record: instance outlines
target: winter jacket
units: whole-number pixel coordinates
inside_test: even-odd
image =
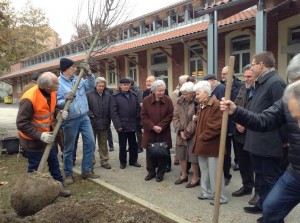
[[[272,106],[262,112],[258,114],[248,111],[240,107],[237,108],[233,116],[234,120],[250,129],[257,131],[263,132],[272,130],[277,129],[282,126],[286,124],[287,134],[287,138],[289,145],[289,151],[288,156],[290,164],[290,168],[297,172],[300,176],[300,129],[297,122],[295,118],[292,117],[288,109],[287,104],[280,100]],[[272,138],[271,140],[277,140]]]
[[[168,96],[164,95],[159,102],[155,100],[155,96],[156,95],[152,94],[144,99],[141,113],[141,120],[143,124],[144,132],[142,142],[142,147],[147,149],[149,143],[160,142],[167,142],[170,148],[172,148],[171,132],[170,127],[170,123],[172,122],[173,112],[174,111],[172,101]],[[153,129],[154,126],[160,126],[162,129],[161,133],[156,133]]]
[[[220,104],[216,97],[217,96],[212,96],[207,103],[206,107],[202,107],[199,105],[196,130],[195,135],[195,142],[194,146],[193,153],[200,156],[213,157],[218,157],[219,151],[220,135],[221,131],[222,119],[222,113],[220,110]]]
[[[93,129],[100,129],[104,130],[109,128],[111,120],[112,102],[112,95],[105,91],[102,95],[99,94],[95,87],[95,89],[88,91],[87,95],[87,99],[89,108],[88,116],[90,117]]]
[[[136,131],[137,125],[140,121],[140,106],[138,102],[137,94],[134,91],[130,90],[127,92],[129,96],[129,98],[120,90],[114,92],[112,96],[112,105],[111,116],[115,129],[123,128],[122,129],[123,132],[129,132]]]
[[[81,79],[78,88],[76,92],[76,97],[75,97],[70,105],[68,112],[68,118],[65,120],[70,120],[78,117],[85,114],[89,111],[87,99],[86,94],[89,90],[92,90],[95,86],[95,78],[93,74],[92,75],[87,77],[85,80]],[[58,77],[59,85],[57,95],[57,107],[62,110],[64,106],[66,101],[66,95],[70,92],[72,91],[74,85],[75,85],[77,78],[78,77],[74,76],[70,79],[68,79],[61,74],[59,78]]]
[[[277,73],[276,69],[272,69],[272,70],[266,73],[257,80],[255,84],[255,89],[249,110],[254,112],[259,113],[273,105],[277,101],[282,97],[285,86],[285,83]],[[247,134],[244,149],[250,152],[255,155],[269,157],[281,157],[283,153],[282,149],[283,143],[283,139],[281,134],[280,129],[270,129],[270,131],[262,133],[247,129]]]

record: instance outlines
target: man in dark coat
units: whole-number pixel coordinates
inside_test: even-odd
[[[112,111],[111,115],[113,123],[118,134],[119,142],[119,152],[120,168],[125,170],[127,162],[127,158],[126,145],[128,139],[129,147],[129,165],[137,167],[142,167],[137,161],[138,157],[138,147],[135,134],[137,123],[140,122],[140,106],[138,102],[137,94],[130,89],[131,81],[125,78],[120,80],[120,86],[119,90],[113,93]]]
[[[280,129],[271,129],[270,131],[262,133],[256,132],[248,128],[246,138],[244,149],[250,153],[259,193],[259,203],[253,207],[244,207],[245,212],[250,213],[262,213],[262,205],[267,195],[280,177],[282,173],[280,166],[280,161],[283,154],[283,145],[284,141]],[[255,85],[255,90],[249,110],[255,113],[259,113],[268,108],[281,98],[285,87],[285,83],[280,77],[274,67],[275,61],[273,54],[269,52],[264,51],[253,56],[251,68],[257,78]]]
[[[300,54],[297,54],[291,61],[287,69],[287,76],[290,83],[293,83],[287,87],[284,93],[283,99],[278,101],[272,106],[258,114],[244,110],[243,108],[236,106],[230,101],[221,101],[221,110],[229,109],[229,114],[231,114],[234,120],[250,129],[263,132],[277,129],[283,125],[286,125],[289,147],[288,153],[289,165],[285,173],[281,176],[267,196],[263,204],[263,217],[259,218],[257,222],[274,223],[282,223],[288,214],[300,201],[300,157],[299,153],[300,143],[300,83]]]
[[[229,117],[228,122],[226,140],[226,152],[224,158],[224,164],[223,168],[225,180],[225,185],[228,185],[232,176],[230,173],[231,165],[231,154],[232,146],[234,151],[235,157],[234,161],[235,163],[234,170],[238,170],[239,169],[238,162],[236,154],[236,143],[234,137],[233,138],[234,124],[233,122]],[[244,83],[237,78],[237,77],[233,76],[231,90],[231,94],[230,98],[233,102],[235,100],[238,94],[239,90],[243,84]],[[228,72],[228,66],[226,66],[222,69],[222,72],[221,76],[222,80],[220,82],[226,86],[226,79]]]
[[[244,150],[244,147],[247,129],[243,126],[236,123],[234,125],[234,134],[235,144],[236,148],[235,155],[239,161],[239,168],[243,186],[238,190],[232,193],[232,197],[238,197],[246,195],[251,194],[254,186],[254,175],[253,171],[252,162],[248,151]],[[251,64],[244,66],[243,71],[245,84],[241,87],[237,96],[234,102],[238,105],[244,108],[248,109],[251,103],[252,98],[254,92],[253,85],[256,79],[254,74],[251,70]],[[249,202],[250,205],[255,205],[258,201],[258,193],[255,187],[255,194],[253,198]]]
[[[110,126],[111,119],[112,99],[112,95],[105,91],[106,81],[103,77],[97,77],[96,80],[96,87],[88,92],[87,95],[88,104],[89,108],[88,115],[90,117],[95,139],[98,143],[98,149],[100,157],[100,161],[101,167],[104,167],[106,169],[112,169],[108,162],[109,158],[107,144],[107,131]]]

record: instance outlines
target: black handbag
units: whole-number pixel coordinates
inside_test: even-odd
[[[168,143],[166,142],[157,142],[155,143],[149,143],[148,148],[147,148],[149,156],[153,158],[162,157],[166,157],[170,156]]]

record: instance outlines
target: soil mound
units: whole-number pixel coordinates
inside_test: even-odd
[[[18,215],[22,216],[26,216],[34,214],[41,210],[45,207],[53,202],[58,195],[61,187],[60,183],[56,181],[48,174],[41,174],[37,172],[29,173],[22,176],[17,182],[14,187],[12,191],[11,198],[11,205]]]

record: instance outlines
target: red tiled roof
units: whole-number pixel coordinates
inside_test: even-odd
[[[206,31],[208,26],[208,22],[205,22],[188,26],[187,26],[155,35],[136,40],[135,40],[111,47],[97,55],[98,56],[103,56],[115,53],[121,53],[121,52],[142,47],[156,43],[158,43],[178,38],[205,31]],[[243,11],[226,19],[222,20],[218,22],[218,26],[221,27],[232,24],[251,19],[255,17],[257,9],[250,9],[252,10]],[[53,62],[40,64],[29,68],[23,69],[20,71],[16,71],[4,76],[0,77],[0,80],[5,78],[10,77],[16,76],[23,73],[28,73],[35,70],[42,70],[51,67],[59,67],[59,58]],[[75,61],[82,60],[85,58],[85,54],[74,56],[69,58]],[[229,0],[225,0],[222,2],[231,1]]]
[[[212,3],[208,6],[204,8],[207,9],[211,8],[225,4],[226,4],[232,1],[233,0],[222,0],[224,1],[219,1],[215,3]]]

